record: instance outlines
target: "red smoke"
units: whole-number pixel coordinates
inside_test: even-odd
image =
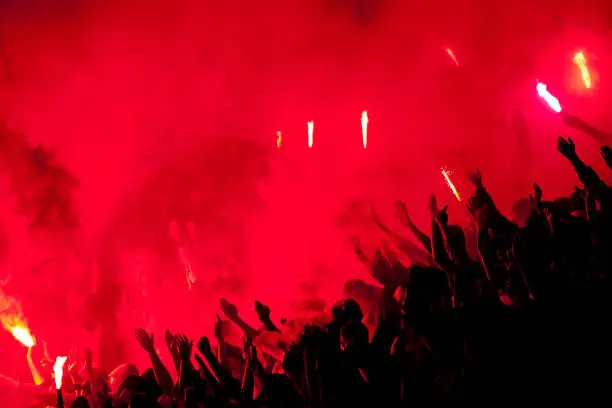
[[[218,297],[229,296],[249,318],[255,298],[272,306],[274,317],[291,316],[294,301],[318,294],[329,303],[338,297],[345,279],[367,275],[350,250],[348,235],[368,235],[367,245],[376,246],[381,238],[367,220],[367,202],[373,201],[386,221],[399,230],[392,217],[392,200],[404,198],[414,218],[426,229],[426,199],[432,191],[451,207],[453,222],[464,223],[463,212],[439,177],[442,164],[455,170],[453,180],[461,192],[467,189],[461,173],[476,165],[503,211],[537,180],[547,198],[569,192],[559,188],[572,173],[555,151],[556,134],[567,131],[533,91],[536,78],[565,91],[563,107],[604,128],[610,84],[603,75],[591,96],[575,95],[567,84],[578,77],[570,57],[577,48],[589,50],[599,58],[588,62],[603,72],[611,65],[603,47],[610,36],[594,7],[588,15],[581,4],[537,10],[528,2],[474,8],[444,0],[428,6],[406,1],[194,1],[117,2],[67,1],[4,1],[0,6],[0,119],[34,146],[41,144],[53,147],[56,161],[80,182],[73,198],[80,227],[69,231],[71,244],[52,249],[55,265],[36,278],[28,275],[51,244],[32,240],[27,227],[30,220],[17,215],[7,197],[4,226],[9,244],[3,268],[30,277],[12,285],[13,294],[25,293],[21,303],[34,331],[81,345],[90,341],[78,334],[52,335],[58,324],[37,316],[58,272],[73,285],[64,289],[74,326],[104,322],[119,329],[115,337],[130,336],[134,325],[148,325],[160,335],[165,327],[195,335],[211,327]],[[177,241],[190,247],[192,270],[206,289],[188,297]],[[596,143],[577,135],[581,155],[596,164]],[[360,125],[356,118],[365,107],[370,115],[367,149],[363,149]],[[316,123],[314,147],[308,150],[305,123],[312,119]],[[451,46],[462,66],[450,65],[442,47]],[[519,121],[514,111],[520,111],[528,131],[516,131]],[[55,230],[43,236],[49,241],[69,232]],[[276,130],[282,130],[282,148],[276,150]],[[175,220],[179,241],[169,231],[171,222]],[[128,358],[139,358],[139,351],[130,349]],[[6,167],[7,178],[19,170]],[[38,259],[27,258],[34,246]],[[8,198],[16,193],[3,184]],[[199,310],[196,319],[185,310]],[[40,286],[34,295],[27,285]],[[229,291],[239,281],[242,290]],[[220,273],[227,280],[214,283]],[[135,342],[125,337],[128,348]]]

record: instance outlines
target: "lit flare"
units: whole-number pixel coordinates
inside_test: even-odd
[[[450,48],[446,48],[445,50],[446,52],[453,61],[457,67],[459,66],[458,61],[454,53]]]
[[[56,389],[60,390],[62,386],[63,371],[63,367],[67,360],[67,357],[63,356],[57,356],[56,359],[53,369],[54,372]]]
[[[3,328],[11,333],[15,339],[27,347],[31,347],[36,344],[34,337],[32,336],[28,327],[27,321],[23,315],[20,303],[13,297],[5,293],[0,286],[0,323]]]
[[[444,168],[443,169],[442,167],[441,172],[446,182],[446,183],[451,190],[452,192],[459,202],[461,202],[461,198],[458,192],[451,179],[450,178],[450,172]]]
[[[573,62],[577,65],[581,72],[581,76],[584,84],[587,89],[591,89],[592,83],[591,78],[586,59],[582,52],[579,52],[574,55]]]
[[[314,123],[311,119],[311,121],[308,121],[308,147],[311,148],[312,148],[313,144],[314,128]]]
[[[368,124],[369,120],[367,111],[363,110],[361,117],[362,138],[363,143],[363,147],[365,148],[367,147],[368,135]]]
[[[562,108],[558,99],[549,92],[546,85],[538,81],[536,88],[538,94],[549,106],[553,110],[558,113],[562,112]]]
[[[281,147],[282,143],[282,135],[281,131],[277,131],[276,134],[277,138],[276,139],[276,147],[279,148]]]
[[[25,346],[29,348],[33,347],[35,344],[35,340],[26,327],[21,326],[17,326],[10,329],[10,331],[13,336],[17,340]]]

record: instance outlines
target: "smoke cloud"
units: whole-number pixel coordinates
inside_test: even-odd
[[[98,327],[105,321],[127,337],[136,324],[158,332],[166,327],[198,334],[210,328],[219,297],[229,297],[249,319],[254,299],[270,304],[276,318],[298,313],[300,299],[322,298],[328,305],[341,295],[342,283],[351,277],[369,278],[352,253],[348,237],[360,235],[368,249],[379,245],[383,236],[370,224],[370,201],[393,228],[392,201],[407,199],[410,212],[424,229],[428,226],[425,203],[431,192],[450,205],[453,223],[466,224],[465,216],[440,176],[440,166],[452,168],[459,193],[470,194],[463,172],[478,166],[500,207],[507,211],[517,197],[528,194],[534,180],[544,188],[545,198],[570,193],[561,189],[573,172],[555,152],[556,135],[568,132],[535,96],[535,79],[543,79],[580,116],[604,128],[608,80],[600,74],[593,95],[579,94],[569,54],[580,48],[588,52],[598,73],[609,67],[609,23],[604,20],[606,2],[536,3],[530,2],[355,0],[296,0],[152,1],[4,1],[0,3],[0,118],[28,150],[41,145],[54,152],[54,162],[78,182],[78,188],[62,190],[78,220],[78,227],[44,230],[44,241],[34,241],[29,227],[34,217],[14,207],[18,167],[30,162],[26,155],[4,168],[7,250],[4,275],[18,271],[23,275],[49,258],[58,264],[40,272],[36,297],[23,281],[10,288],[21,300],[34,330],[53,338],[59,324],[37,316],[39,309],[49,308],[44,282],[60,279],[75,307],[74,326]],[[595,163],[597,143],[573,133],[585,158]],[[363,150],[359,118],[367,108],[370,120],[368,148]],[[306,121],[315,122],[314,148],[306,146]],[[85,343],[85,335],[56,336],[59,343]],[[194,289],[188,292],[185,271],[187,263],[196,277]],[[512,120],[519,111],[526,129],[518,134]],[[283,131],[283,148],[275,149],[276,130]],[[49,243],[66,234],[71,236],[60,248]],[[458,68],[443,50],[448,46],[458,58]],[[70,307],[51,308],[57,317]],[[196,319],[185,310],[200,310]],[[199,327],[188,328],[194,318]]]

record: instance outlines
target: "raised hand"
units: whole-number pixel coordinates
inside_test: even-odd
[[[558,151],[564,156],[569,159],[575,158],[576,154],[575,145],[571,138],[567,138],[567,140],[566,141],[563,137],[559,137],[557,148],[558,146]]]
[[[254,306],[255,306],[255,310],[257,314],[259,319],[263,321],[266,321],[270,319],[271,311],[269,307],[263,304],[258,301],[255,301]]]
[[[467,176],[471,183],[477,188],[482,188],[483,184],[482,183],[482,177],[481,173],[479,169],[474,169],[476,170],[469,171],[467,172]]]
[[[199,341],[197,346],[199,351],[202,355],[207,356],[211,354],[212,350],[209,339],[205,336],[203,336]]]
[[[437,205],[437,200],[434,194],[431,194],[429,198],[428,204],[428,208],[431,215],[436,217],[439,212]]]
[[[169,350],[172,352],[175,347],[175,336],[168,330],[166,330],[165,333],[165,342]]]
[[[142,328],[139,328],[135,330],[135,335],[136,339],[145,351],[151,354],[155,352],[154,343],[154,336],[152,332],[150,335]]]
[[[447,226],[448,224],[448,213],[447,215],[448,206],[446,206],[436,214],[436,220],[440,225],[441,226]]]
[[[611,167],[612,169],[612,150],[610,147],[606,146],[602,146],[601,149],[601,155],[604,160],[610,169]]]
[[[587,197],[587,191],[585,188],[581,188],[577,186],[574,186],[574,190],[584,199],[588,198]]]
[[[216,339],[220,341],[224,340],[224,329],[225,323],[217,313],[216,315],[216,319],[214,327],[214,334]]]
[[[238,317],[238,310],[236,306],[225,299],[221,299],[220,302],[220,306],[221,310],[230,320]]]
[[[542,191],[540,187],[535,183],[533,184],[534,192],[534,193],[529,195],[529,199],[533,210],[538,210],[541,203],[542,197]]]
[[[190,341],[186,336],[182,334],[175,335],[175,337],[180,357],[185,361],[190,359],[192,351],[193,345],[193,341]]]

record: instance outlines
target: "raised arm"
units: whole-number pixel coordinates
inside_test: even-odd
[[[258,301],[255,301],[254,306],[258,317],[264,326],[268,331],[281,332],[280,330],[274,323],[271,319],[271,312],[269,307],[265,305]]]
[[[217,351],[217,358],[221,365],[226,366],[226,353],[225,330],[225,326],[227,323],[222,320],[218,313],[216,313],[216,319],[214,327],[214,335],[217,341],[218,346]]]
[[[503,234],[516,232],[517,227],[513,223],[500,213],[495,204],[492,198],[488,193],[485,188],[482,181],[482,175],[478,169],[467,174],[475,189],[474,194],[470,197],[469,202],[471,210],[470,212],[474,220],[476,226],[479,231],[484,231],[489,230],[493,234]]]
[[[606,146],[602,146],[601,149],[601,155],[607,165],[611,170],[612,168],[612,150],[610,147]]]
[[[375,224],[385,233],[389,236],[397,248],[402,252],[410,259],[411,263],[419,263],[425,265],[430,265],[431,263],[430,251],[426,252],[424,251],[404,237],[393,231],[384,224],[373,206],[371,208],[372,217]]]
[[[573,166],[580,179],[588,190],[591,193],[599,196],[602,192],[602,190],[605,185],[596,172],[589,166],[584,163],[577,155],[575,145],[571,138],[564,139],[563,137],[559,137],[558,142],[558,150]]]
[[[396,216],[402,225],[408,228],[427,251],[431,254],[432,252],[431,241],[430,237],[421,231],[414,223],[409,215],[405,202],[399,200],[395,202]]]
[[[188,387],[189,373],[191,370],[191,356],[193,345],[193,341],[191,341],[184,335],[177,335],[176,338],[177,345],[181,359],[179,375],[178,386],[178,401],[181,402],[185,401],[185,391]]]
[[[145,352],[147,352],[150,358],[155,376],[160,387],[166,396],[172,396],[173,383],[172,378],[167,369],[159,357],[154,346],[154,337],[153,333],[149,334],[142,328],[135,329],[135,337]]]
[[[175,340],[175,336],[168,330],[166,330],[165,335],[165,342],[171,356],[177,373],[179,372],[180,366],[180,357],[178,351],[177,345]]]
[[[211,348],[210,343],[207,337],[202,337],[198,344],[198,349],[203,357],[202,361],[204,362],[206,368],[210,371],[210,375],[213,377],[220,387],[229,392],[234,392],[240,388],[240,384],[233,378],[231,374],[217,359],[214,355]]]
[[[432,254],[436,263],[445,270],[450,273],[452,273],[452,262],[452,258],[449,254],[451,253],[448,243],[448,232],[446,228],[448,217],[446,212],[447,208],[446,206],[443,210],[439,210],[437,204],[436,197],[432,194],[430,197],[428,207],[431,218],[432,232]]]
[[[238,310],[236,306],[225,299],[220,299],[220,305],[221,311],[226,315],[228,319],[238,326],[243,332],[247,336],[250,338],[255,338],[259,333],[259,331],[251,326],[242,319],[238,314]]]

